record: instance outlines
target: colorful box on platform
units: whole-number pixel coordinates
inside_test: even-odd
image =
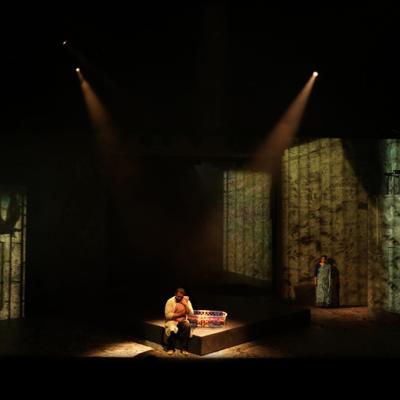
[[[188,316],[189,321],[192,327],[205,327],[216,328],[221,327],[225,325],[226,318],[228,314],[224,311],[204,310],[194,310],[194,315]]]

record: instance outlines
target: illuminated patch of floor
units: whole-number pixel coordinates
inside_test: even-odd
[[[84,356],[91,357],[131,357],[129,358],[135,357],[143,353],[148,352],[153,350],[151,347],[141,344],[134,342],[122,342],[118,343],[113,343],[105,345],[95,350],[85,353]]]
[[[279,349],[275,348],[272,346],[266,346],[261,349],[256,346],[257,341],[252,341],[232,347],[208,354],[202,357],[205,358],[267,358],[273,358],[286,357],[289,356]]]

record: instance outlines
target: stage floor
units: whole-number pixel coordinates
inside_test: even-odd
[[[193,334],[190,342],[189,351],[195,354],[204,355],[234,346],[280,330],[286,330],[310,324],[311,313],[309,309],[302,307],[292,306],[278,302],[269,298],[244,298],[236,296],[221,296],[209,298],[208,304],[214,305],[211,309],[222,310],[228,312],[228,316],[225,325],[219,328],[205,328],[197,327],[193,329]],[[164,320],[160,318],[151,318],[143,322],[143,338],[151,342],[163,344]]]

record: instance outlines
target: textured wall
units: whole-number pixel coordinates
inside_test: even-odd
[[[294,298],[296,286],[311,282],[313,266],[319,255],[326,254],[336,259],[340,275],[341,290],[340,297],[341,304],[356,305],[367,304],[368,218],[368,197],[345,156],[341,139],[319,139],[295,146],[285,151],[283,159],[282,206],[282,220],[283,260],[281,273],[282,291],[284,297]]]
[[[272,274],[272,258],[271,254],[272,246],[272,227],[270,215],[271,179],[267,174],[243,171],[225,171],[224,176],[224,269],[230,272],[266,281],[271,280]]]
[[[18,189],[6,188],[0,188],[0,320],[5,319],[18,318],[24,316],[25,278],[25,251],[26,245],[25,241],[26,235],[26,197],[24,192]]]
[[[382,189],[382,193],[379,199],[377,216],[379,221],[378,232],[378,237],[379,251],[382,256],[381,265],[377,264],[371,271],[374,275],[375,294],[371,297],[373,308],[396,312],[400,312],[400,177],[390,177],[383,181]],[[384,172],[390,173],[400,169],[400,140],[392,139],[387,139],[382,142],[381,147],[383,166]]]

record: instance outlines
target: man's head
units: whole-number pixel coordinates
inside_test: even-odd
[[[180,302],[183,298],[185,295],[186,294],[185,289],[181,288],[177,288],[179,289],[176,289],[175,294],[175,298],[177,302]]]

